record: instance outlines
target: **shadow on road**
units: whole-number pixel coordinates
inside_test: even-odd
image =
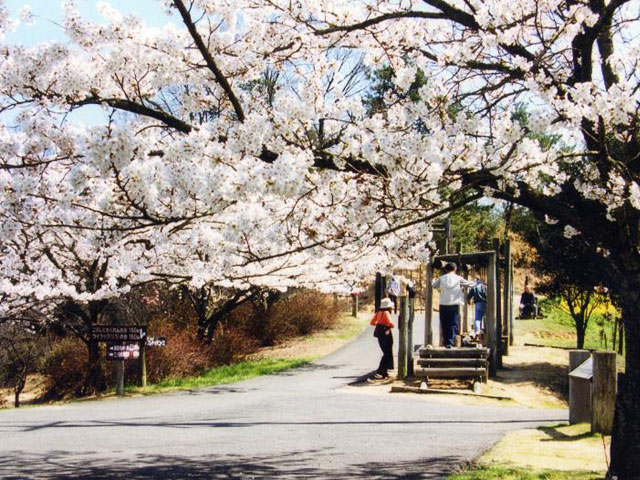
[[[332,452],[308,450],[277,456],[243,456],[198,458],[154,455],[129,458],[116,457],[108,459],[89,453],[80,456],[76,453],[59,451],[40,456],[17,452],[12,456],[0,458],[0,477],[7,479],[93,479],[98,478],[125,479],[154,479],[177,478],[202,479],[254,479],[263,478],[308,479],[362,478],[373,479],[431,479],[444,478],[461,459],[454,456],[424,459],[408,462],[385,463],[381,462],[353,465],[339,469],[323,469],[309,466],[309,460],[323,455],[332,456]]]
[[[505,420],[485,419],[462,420],[456,419],[449,420],[445,419],[435,420],[381,420],[315,421],[257,421],[235,422],[212,420],[205,420],[193,422],[150,422],[135,418],[127,420],[107,421],[83,421],[79,422],[67,421],[58,421],[45,424],[32,425],[19,423],[5,422],[5,426],[11,429],[27,432],[60,428],[67,429],[72,428],[99,429],[116,427],[120,428],[124,427],[129,428],[142,427],[177,428],[181,429],[188,428],[249,428],[259,426],[270,426],[274,427],[283,426],[350,426],[373,425],[377,426],[410,425],[421,426],[450,424],[454,425],[509,424],[540,424],[541,420],[536,418],[528,419],[509,419]],[[565,422],[566,418],[559,418],[553,419],[545,419],[545,422]]]

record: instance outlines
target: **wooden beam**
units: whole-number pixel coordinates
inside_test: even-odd
[[[592,410],[591,423],[591,433],[597,433],[610,434],[612,430],[617,384],[617,380],[616,353],[611,351],[598,351],[593,353],[593,366],[592,399],[591,406]]]
[[[433,277],[433,266],[431,262],[429,262],[426,267],[425,290],[425,312],[424,345],[433,345],[433,327],[432,323],[433,303],[433,289],[432,285]]]
[[[426,359],[429,358],[487,358],[491,351],[487,348],[479,347],[473,348],[474,347],[457,348],[459,349],[453,348],[450,349],[442,347],[433,348],[426,348],[422,347],[419,351],[420,358]]]
[[[442,262],[442,266],[437,268],[442,268],[446,262],[457,262],[459,261],[466,264],[472,264],[483,266],[487,265],[488,263],[489,256],[494,253],[494,249],[489,251],[475,252],[470,253],[448,254],[441,254],[433,257],[433,263]]]
[[[487,299],[484,343],[485,347],[490,348],[490,355],[489,375],[493,377],[497,371],[497,353],[496,320],[496,267],[497,261],[495,252],[490,256],[487,274]]]
[[[380,310],[381,299],[383,295],[383,291],[382,276],[380,272],[377,272],[375,279],[375,303],[374,308],[375,312]]]
[[[486,367],[489,361],[485,358],[425,358],[417,360],[419,365],[425,367]]]
[[[492,242],[496,257],[495,270],[495,281],[496,289],[495,287],[496,303],[496,330],[495,334],[497,342],[496,363],[496,368],[502,368],[502,344],[503,346],[502,337],[503,330],[502,325],[503,325],[502,308],[501,287],[500,266],[500,244],[499,239],[494,238]]]
[[[409,306],[409,312],[407,334],[407,376],[411,377],[414,375],[413,342],[413,325],[415,314],[415,295],[408,298]]]
[[[503,309],[503,321],[502,326],[503,330],[502,335],[507,337],[506,343],[504,341],[502,354],[508,356],[509,352],[511,329],[511,320],[513,307],[513,303],[511,283],[512,280],[511,275],[511,246],[510,241],[508,238],[504,244],[504,256],[505,260],[504,273]]]
[[[402,295],[399,299],[400,303],[400,311],[398,323],[399,333],[398,346],[398,369],[397,378],[400,380],[404,380],[407,375],[407,341],[408,337],[407,333],[408,313],[408,304],[406,295]]]
[[[481,367],[474,368],[472,367],[462,367],[458,368],[431,368],[418,370],[415,375],[420,377],[443,378],[459,378],[480,377],[484,377],[486,374],[486,369]]]

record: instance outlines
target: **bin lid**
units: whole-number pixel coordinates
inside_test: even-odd
[[[575,378],[580,378],[584,379],[591,380],[593,376],[593,362],[592,357],[590,357],[575,369],[569,373],[569,376]]]

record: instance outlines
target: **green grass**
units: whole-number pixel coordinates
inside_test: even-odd
[[[516,320],[516,332],[527,342],[550,346],[576,348],[575,326],[572,317],[561,309],[554,300],[542,300],[541,309],[546,317],[533,320]],[[601,343],[600,334],[600,327],[597,322],[599,315],[595,313],[590,320],[586,331],[584,348],[591,349],[603,349],[606,347]],[[604,326],[607,339],[607,348],[611,350],[612,326],[608,324]]]
[[[339,317],[338,324],[342,327],[338,329],[332,329],[325,332],[321,332],[306,338],[306,341],[310,343],[318,342],[326,340],[350,340],[361,334],[368,323],[370,314],[359,312],[358,317],[354,317],[349,314],[344,314]]]
[[[473,467],[465,471],[448,476],[446,480],[485,480],[492,479],[515,480],[599,480],[605,478],[600,474],[595,472],[573,471],[543,470],[533,470],[525,468],[514,468],[495,465]]]
[[[147,394],[165,392],[195,389],[242,381],[258,376],[272,374],[305,365],[316,359],[311,358],[281,359],[264,359],[241,362],[226,366],[215,367],[198,376],[168,379],[159,383],[150,385],[144,388],[131,385],[126,386],[125,391],[129,393]]]

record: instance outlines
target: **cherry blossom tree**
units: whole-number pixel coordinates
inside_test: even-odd
[[[23,206],[2,233],[11,236],[36,212],[33,222],[52,232],[111,232],[117,278],[166,278],[201,286],[209,282],[236,288],[261,283],[275,286],[348,280],[400,256],[424,261],[431,219],[485,196],[523,205],[565,225],[566,235],[580,234],[606,254],[609,276],[619,279],[627,343],[626,373],[617,398],[610,474],[632,479],[640,469],[640,285],[638,157],[638,11],[630,0],[428,0],[303,2],[284,0],[166,0],[158,3],[179,22],[156,29],[101,2],[102,23],[81,18],[73,1],[65,2],[64,30],[70,40],[31,48],[5,44],[0,55],[0,187],[3,197]],[[366,108],[367,87],[360,74],[365,69],[391,69],[395,86],[372,111]],[[65,115],[89,105],[101,106],[108,120],[90,128],[70,121]],[[557,145],[543,145],[531,132],[560,134]],[[531,114],[524,125],[513,116],[523,102]],[[0,6],[0,32],[15,20]],[[427,82],[410,93],[418,72]]]

